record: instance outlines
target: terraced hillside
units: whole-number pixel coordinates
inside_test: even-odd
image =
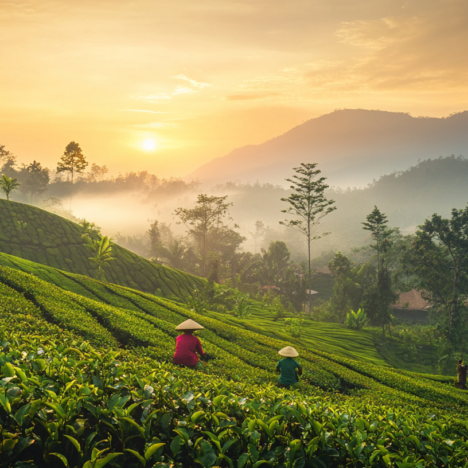
[[[83,466],[87,468],[108,466],[187,466],[256,467],[266,464],[277,467],[375,466],[382,467],[467,466],[468,408],[467,393],[448,385],[324,352],[315,352],[299,347],[300,361],[305,371],[300,385],[290,392],[274,388],[277,350],[289,343],[197,314],[154,295],[65,273],[66,284],[76,292],[66,291],[32,275],[2,266],[0,272],[0,411],[2,467]],[[171,362],[176,334],[175,325],[188,318],[195,319],[206,328],[199,334],[205,349],[216,358],[204,364],[199,372],[173,366]]]
[[[281,321],[276,321],[274,311],[267,307],[263,308],[259,303],[254,303],[252,315],[245,321],[241,321],[230,315],[207,311],[206,316],[213,318],[234,326],[258,332],[266,336],[292,342],[296,346],[329,353],[370,363],[378,366],[391,367],[414,372],[430,373],[434,370],[421,359],[404,359],[408,350],[402,343],[395,339],[388,339],[383,343],[380,332],[363,330],[357,331],[347,329],[344,325],[328,323],[321,323],[308,320],[304,321],[302,338],[294,338],[286,332],[284,325]],[[101,283],[81,275],[77,275],[2,253],[0,253],[0,265],[15,269],[35,276],[64,290],[100,300],[92,293]],[[427,347],[421,351],[427,359],[432,357],[436,351],[435,347]]]
[[[82,230],[80,226],[70,221],[35,207],[28,205],[0,199],[0,251],[8,254],[62,270],[92,277],[96,277],[96,266],[87,259],[91,256],[89,250],[85,247],[81,238]],[[115,244],[113,251],[114,261],[110,262],[106,272],[106,279],[113,283],[152,293],[159,289],[165,297],[171,297],[180,300],[189,295],[195,286],[199,287],[205,282],[201,278],[167,267],[153,263]]]

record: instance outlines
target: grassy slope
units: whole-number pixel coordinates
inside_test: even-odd
[[[340,324],[315,322],[306,318],[303,323],[303,334],[300,339],[294,338],[286,331],[282,321],[275,321],[275,312],[267,308],[263,309],[255,305],[252,310],[252,314],[244,323],[232,317],[227,317],[220,314],[211,313],[212,316],[224,321],[241,326],[246,326],[268,336],[286,339],[297,345],[322,352],[330,353],[340,356],[354,359],[385,367],[392,367],[403,370],[418,373],[431,373],[435,371],[429,363],[436,361],[436,347],[425,346],[423,352],[425,356],[423,360],[408,355],[408,349],[397,339],[387,336],[384,341],[380,332],[368,330],[353,331]],[[291,314],[286,313],[286,317],[292,317]]]
[[[268,384],[276,381],[274,370],[278,358],[277,350],[292,342],[268,337],[189,311],[161,298],[115,285],[103,283],[81,276],[65,274],[88,294],[84,296],[65,291],[28,274],[0,266],[0,296],[15,300],[18,305],[9,312],[20,313],[26,309],[33,309],[35,314],[56,325],[80,336],[99,346],[137,348],[139,354],[160,361],[170,362],[173,355],[176,333],[175,325],[188,318],[194,318],[206,328],[201,334],[205,349],[217,359],[205,365],[202,372],[224,378]],[[321,391],[337,391],[341,393],[384,402],[389,398],[400,404],[415,404],[425,408],[435,405],[468,407],[466,393],[447,385],[422,378],[409,377],[396,371],[331,354],[317,351],[312,352],[301,346],[297,346],[304,371],[302,392],[312,396]]]
[[[407,352],[396,339],[382,347],[380,334],[372,331],[352,331],[339,324],[320,323],[307,320],[304,323],[304,335],[300,339],[296,339],[287,334],[282,323],[273,321],[274,312],[257,307],[250,318],[244,322],[240,321],[229,315],[207,312],[208,316],[229,324],[242,328],[258,332],[264,335],[291,342],[296,345],[313,350],[335,354],[339,356],[356,359],[373,364],[387,367],[391,366],[404,370],[416,372],[431,372],[430,368],[419,363],[413,363],[406,360],[397,358]],[[104,293],[97,294],[97,287],[100,283],[81,276],[68,273],[54,268],[41,265],[16,257],[0,253],[0,265],[30,273],[41,279],[68,291],[96,300],[102,300]]]
[[[62,270],[92,277],[96,275],[96,268],[88,259],[90,253],[81,240],[81,228],[77,224],[33,206],[0,199],[0,251],[18,257]],[[111,282],[143,291],[153,293],[159,288],[165,297],[183,298],[190,294],[191,288],[202,285],[205,280],[181,271],[155,264],[115,244],[113,255],[115,259],[106,270],[106,278]],[[18,222],[26,223],[25,227],[18,231]]]

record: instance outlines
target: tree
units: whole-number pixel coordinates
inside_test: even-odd
[[[254,254],[258,253],[257,252],[259,240],[265,235],[265,226],[263,222],[259,220],[258,219],[255,223],[255,231],[253,232],[249,232],[254,241]]]
[[[388,221],[386,216],[375,205],[373,210],[366,218],[367,222],[363,222],[364,229],[371,232],[371,237],[376,243],[370,246],[376,252],[377,262],[377,284],[367,292],[366,300],[368,305],[372,304],[377,319],[382,327],[383,334],[385,334],[385,325],[391,321],[390,306],[397,300],[398,296],[392,289],[392,280],[388,268],[388,257],[390,254],[394,235],[397,233],[398,229],[389,229],[387,226]],[[366,310],[371,310],[366,306]]]
[[[71,176],[71,182],[73,186],[74,180],[74,173],[82,174],[88,165],[88,163],[86,160],[78,143],[72,141],[66,146],[65,151],[57,165],[57,173],[65,172],[69,172]]]
[[[175,213],[186,227],[188,235],[192,237],[196,244],[200,259],[202,276],[206,276],[207,272],[207,263],[210,253],[218,252],[226,257],[233,254],[237,248],[245,239],[235,231],[231,229],[224,223],[224,219],[228,214],[228,210],[232,203],[226,202],[227,196],[217,197],[204,194],[200,194],[197,198],[196,206],[192,209],[180,208],[176,209]]]
[[[462,351],[467,341],[466,337],[468,322],[466,299],[468,292],[468,279],[466,275],[468,268],[468,206],[464,209],[453,209],[451,219],[446,219],[437,214],[432,215],[417,231],[412,245],[411,260],[413,271],[418,275],[420,287],[424,290],[429,299],[439,311],[441,320],[439,326],[443,335],[447,341],[447,348],[449,352],[456,351]]]
[[[6,196],[7,200],[9,200],[10,194],[12,192],[20,186],[16,178],[11,178],[4,174],[3,174],[0,180],[0,190],[4,192]]]
[[[311,258],[311,242],[320,238],[330,233],[323,233],[320,235],[313,235],[314,230],[324,217],[332,212],[336,209],[334,200],[329,200],[325,197],[324,192],[329,186],[324,183],[327,178],[323,177],[316,178],[322,172],[316,168],[317,163],[302,163],[300,167],[293,168],[297,174],[291,179],[285,179],[292,184],[290,187],[294,192],[287,198],[281,198],[282,201],[289,203],[290,207],[282,212],[298,218],[292,220],[280,221],[280,224],[290,228],[296,229],[306,237],[308,250],[308,278],[309,290],[312,290]]]
[[[375,240],[375,244],[370,247],[376,251],[377,259],[377,268],[379,272],[382,265],[381,260],[384,264],[386,259],[382,256],[389,252],[391,245],[391,240],[392,236],[396,231],[387,227],[388,220],[386,215],[380,212],[376,205],[373,210],[367,217],[367,222],[363,222],[363,229],[371,232],[372,239]]]
[[[101,236],[97,239],[93,239],[88,236],[84,236],[85,244],[92,252],[94,255],[93,257],[89,257],[89,260],[96,264],[98,271],[98,279],[103,280],[104,278],[104,270],[108,265],[109,262],[115,259],[112,255],[112,246],[111,239],[106,236]]]
[[[39,162],[33,161],[29,166],[24,165],[21,169],[21,175],[23,179],[21,186],[20,191],[26,194],[30,194],[31,200],[31,204],[33,201],[33,197],[43,193],[47,190],[50,178],[49,175],[49,169],[43,168]]]

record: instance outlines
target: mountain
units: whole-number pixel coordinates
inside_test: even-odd
[[[33,206],[0,199],[0,251],[18,257],[69,272],[90,276],[96,276],[96,267],[88,258],[92,255],[81,239],[82,228],[77,224]],[[154,293],[159,289],[162,295],[180,299],[191,294],[194,286],[201,287],[205,280],[181,271],[151,262],[119,246],[114,244],[112,254],[115,259],[109,263],[105,271],[106,279],[113,283],[147,292]]]
[[[317,162],[331,185],[343,187],[365,185],[383,174],[398,170],[402,170],[421,159],[436,158],[440,156],[461,155],[468,156],[468,110],[445,118],[413,117],[404,113],[354,109],[336,111],[308,121],[273,139],[258,145],[250,145],[239,148],[224,156],[210,161],[187,176],[187,178],[197,178],[203,183],[220,183],[233,180],[267,182],[284,185],[284,179],[292,174],[292,168],[303,162]]]

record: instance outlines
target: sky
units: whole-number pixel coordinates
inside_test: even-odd
[[[108,166],[111,173],[147,170],[162,177],[183,176],[205,163],[244,145],[262,143],[310,119],[343,107],[408,112],[412,115],[440,117],[468,109],[468,5],[466,0],[213,0],[118,0],[90,0],[30,1],[0,0],[0,143],[17,156],[21,164],[37,160],[53,170],[69,141],[79,142],[89,162]]]

